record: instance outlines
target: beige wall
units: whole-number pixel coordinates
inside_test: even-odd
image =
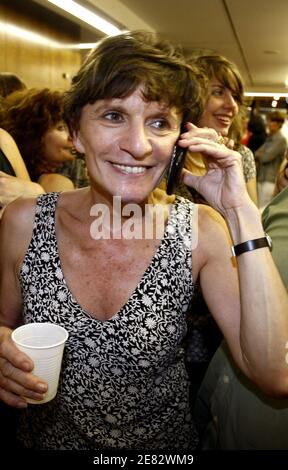
[[[79,68],[81,61],[81,55],[79,51],[75,51],[63,49],[57,49],[50,46],[39,45],[13,37],[0,28],[0,71],[15,73],[25,82],[28,87],[46,87],[64,89],[69,87],[71,78]],[[35,33],[41,34],[54,40],[65,43],[77,42],[78,38],[70,32],[61,31],[55,26],[46,24],[45,18],[31,18],[28,12],[19,11],[14,8],[0,4],[0,22],[9,23]]]

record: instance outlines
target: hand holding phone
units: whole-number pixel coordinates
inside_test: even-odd
[[[167,186],[166,191],[168,195],[174,194],[173,193],[180,180],[180,176],[184,165],[187,149],[179,146],[175,144],[173,151],[173,153],[168,172],[167,177]]]

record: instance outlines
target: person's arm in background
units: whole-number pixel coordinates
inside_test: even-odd
[[[24,162],[16,144],[13,138],[4,129],[0,129],[0,147],[8,160],[14,171],[16,176],[10,175],[4,172],[0,171],[0,201],[1,211],[11,202],[15,199],[21,196],[35,196],[45,192],[43,188],[40,184],[31,181]]]
[[[262,162],[262,163],[266,163],[270,162],[274,160],[278,157],[284,155],[287,147],[284,137],[283,139],[279,138],[268,138],[264,144],[255,152],[255,158]]]
[[[0,171],[0,205],[3,207],[17,198],[21,196],[35,196],[41,194],[45,192],[43,188],[40,184],[32,182],[31,180],[26,180],[16,176],[12,176]]]
[[[14,171],[16,176],[24,180],[31,181],[25,164],[16,143],[12,137],[8,132],[1,128],[0,129],[0,147],[3,152],[10,163]]]
[[[287,181],[287,185],[271,202],[265,209],[262,215],[262,220],[265,231],[269,234],[272,239],[273,243],[272,256],[279,272],[288,291],[288,265],[287,261],[288,257],[288,179]]]

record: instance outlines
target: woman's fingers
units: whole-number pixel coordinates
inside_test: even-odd
[[[36,376],[31,373],[24,372],[24,371],[15,367],[6,359],[0,358],[0,386],[2,387],[13,382],[17,383],[25,388],[33,391],[44,392],[47,390],[47,384],[40,379]]]
[[[11,395],[15,395],[19,397],[21,403],[24,397],[33,399],[38,400],[42,400],[45,394],[43,389],[44,385],[38,383],[35,388],[39,388],[39,391],[35,391],[25,387],[20,383],[18,383],[8,377],[3,376],[0,371],[0,381],[1,391],[3,390]],[[47,385],[45,388],[47,389]],[[40,384],[40,389],[39,387]]]
[[[15,395],[5,390],[0,388],[0,399],[6,404],[12,407],[18,408],[21,409],[27,408],[27,403],[25,399],[20,396]]]
[[[194,137],[198,137],[205,138],[214,142],[218,142],[219,138],[224,139],[216,130],[211,128],[205,127],[200,128],[189,122],[185,123],[186,132],[181,133],[181,139],[186,139],[188,140]]]

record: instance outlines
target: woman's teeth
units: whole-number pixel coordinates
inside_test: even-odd
[[[142,166],[128,166],[117,164],[113,164],[113,166],[119,169],[123,172],[129,174],[141,174],[145,172],[147,168]]]

